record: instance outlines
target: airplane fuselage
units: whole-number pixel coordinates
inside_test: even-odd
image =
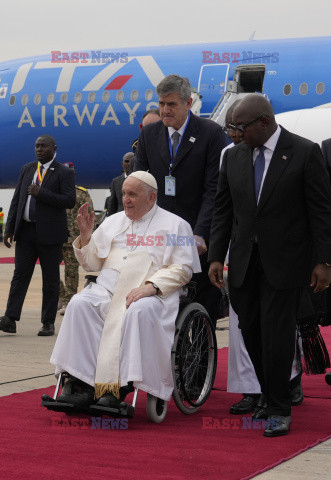
[[[131,150],[132,141],[138,137],[141,118],[145,111],[158,106],[156,86],[164,76],[175,73],[189,78],[192,86],[202,95],[201,115],[209,116],[220,98],[239,74],[239,87],[248,91],[260,91],[268,96],[276,113],[313,107],[331,102],[330,74],[331,66],[331,37],[315,38],[154,47],[99,50],[80,52],[52,52],[48,55],[2,63],[0,67],[0,186],[7,188],[15,186],[21,166],[34,159],[34,143],[37,137],[43,133],[53,135],[58,145],[58,161],[74,161],[77,173],[77,182],[89,188],[104,188],[109,186],[111,179],[121,173],[121,163],[124,153]]]

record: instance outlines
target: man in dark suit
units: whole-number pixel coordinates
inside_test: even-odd
[[[329,287],[331,276],[331,189],[319,146],[308,140],[290,133],[276,124],[271,105],[262,95],[252,94],[243,99],[233,111],[233,123],[242,134],[243,142],[225,153],[218,184],[208,260],[212,262],[209,273],[212,283],[220,288],[223,284],[223,266],[230,239],[229,268],[229,283],[231,304],[238,315],[243,337],[257,375],[266,404],[265,413],[269,420],[264,433],[266,437],[288,434],[290,427],[291,401],[289,391],[289,383],[294,352],[297,315],[301,293],[306,286],[315,284],[315,293]],[[311,274],[312,250],[313,248],[317,264]]]
[[[205,306],[211,318],[215,323],[219,316],[220,294],[210,283],[208,279],[207,248],[209,237],[219,169],[220,155],[226,144],[225,134],[219,125],[209,120],[200,118],[191,113],[190,109],[192,104],[191,87],[188,79],[174,75],[170,75],[161,81],[157,88],[161,120],[143,127],[139,136],[136,158],[135,170],[148,170],[156,178],[158,186],[158,205],[163,208],[185,219],[191,226],[195,236],[203,272],[192,277],[198,283],[196,300]]]
[[[330,138],[323,141],[322,142],[321,146],[322,152],[326,167],[330,177],[331,179],[331,138]]]
[[[37,161],[31,162],[22,167],[17,186],[14,193],[7,219],[4,240],[5,245],[10,248],[13,241],[16,241],[15,254],[15,268],[5,314],[0,320],[0,330],[9,333],[16,333],[16,321],[19,321],[24,301],[37,259],[39,258],[42,271],[43,287],[42,318],[42,328],[38,331],[38,336],[48,336],[54,334],[54,325],[59,295],[59,285],[60,279],[59,272],[62,244],[67,241],[68,233],[66,209],[74,207],[76,198],[74,172],[63,165],[54,160],[56,147],[54,139],[47,135],[43,135],[36,140],[35,149]]]
[[[129,173],[131,159],[132,159],[134,155],[133,152],[127,152],[123,157],[122,165],[123,169],[123,174],[113,179],[111,185],[110,189],[111,193],[108,204],[107,209],[107,217],[113,214],[124,210],[122,199],[122,189],[123,183],[125,179]]]

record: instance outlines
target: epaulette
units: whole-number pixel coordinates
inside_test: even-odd
[[[135,152],[137,148],[138,142],[138,138],[132,143],[131,147],[134,153],[135,153]]]
[[[87,189],[83,187],[79,186],[76,185],[76,188],[82,191],[87,191]]]

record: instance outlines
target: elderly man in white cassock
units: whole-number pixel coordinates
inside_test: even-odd
[[[77,219],[80,235],[73,244],[77,259],[86,271],[100,272],[95,283],[91,283],[79,293],[73,297],[67,307],[61,328],[50,360],[56,367],[55,375],[65,371],[70,375],[57,401],[86,406],[94,403],[106,407],[117,407],[134,386],[166,401],[170,399],[174,387],[171,369],[171,351],[175,330],[175,322],[179,306],[179,289],[189,282],[193,273],[200,272],[199,258],[190,225],[179,217],[157,206],[157,185],[153,176],[146,172],[137,171],[128,176],[123,185],[123,199],[124,211],[107,218],[93,234],[94,212],[89,214],[87,204],[80,208]]]

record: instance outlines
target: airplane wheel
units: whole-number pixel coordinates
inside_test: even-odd
[[[167,401],[165,401],[154,396],[148,393],[147,397],[146,410],[147,416],[150,421],[155,423],[159,423],[163,422],[167,412]]]

